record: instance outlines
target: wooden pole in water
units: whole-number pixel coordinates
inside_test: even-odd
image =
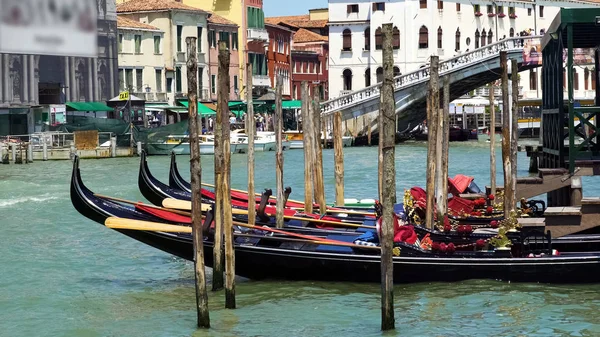
[[[248,199],[248,225],[254,225],[256,220],[256,205],[255,190],[254,180],[255,160],[254,142],[256,123],[254,117],[252,89],[253,85],[252,80],[252,63],[247,63],[246,82],[247,116],[246,114],[247,128],[246,132],[248,137],[248,195],[250,196]]]
[[[510,133],[511,129],[510,118],[510,111],[508,91],[509,90],[508,83],[508,74],[507,53],[503,51],[500,52],[501,72],[501,78],[502,98],[503,104],[502,111],[503,115],[502,122],[503,125],[502,130],[502,151],[504,180],[504,213],[505,217],[508,217],[510,213],[510,208],[512,204],[512,197],[513,193],[512,188],[512,167],[510,155],[511,149],[510,143],[511,143]]]
[[[221,41],[219,44],[218,71],[218,94],[217,98],[218,108],[218,113],[222,115],[222,127],[221,142],[223,143],[222,160],[223,165],[221,178],[220,191],[217,195],[220,199],[222,209],[225,253],[225,307],[229,309],[236,309],[235,290],[235,265],[234,242],[232,223],[231,186],[231,167],[230,128],[228,103],[230,92],[230,78],[229,74],[230,58],[230,52],[225,42]]]
[[[333,133],[334,149],[334,157],[335,165],[334,167],[336,187],[335,186],[336,196],[336,206],[344,206],[345,203],[344,198],[344,155],[343,151],[342,128],[342,121],[341,112],[337,111],[334,115]]]
[[[444,221],[444,217],[447,212],[448,196],[448,173],[449,139],[449,102],[450,88],[449,75],[446,75],[443,79],[443,105],[442,109],[438,109],[438,121],[436,159],[436,165],[437,169],[436,182],[437,187],[436,192],[436,200],[437,222],[438,226],[443,226]]]
[[[283,120],[282,101],[282,96],[283,80],[281,75],[278,75],[276,84],[275,107],[275,125],[276,147],[276,183],[277,189],[276,193],[277,198],[276,205],[276,228],[283,228],[284,224],[284,210],[285,204],[283,180],[283,169],[284,163],[282,143]]]
[[[307,213],[313,213],[313,159],[312,151],[313,149],[311,139],[313,134],[312,129],[313,125],[310,111],[308,110],[312,109],[310,102],[308,83],[304,80],[301,85],[302,111],[302,124],[304,159],[305,163],[304,168],[304,185],[305,201],[304,199],[305,206],[304,211]]]
[[[512,92],[512,111],[511,134],[511,140],[510,144],[511,148],[510,152],[511,170],[511,193],[512,191],[510,209],[512,211],[516,210],[516,202],[517,204],[516,196],[517,174],[517,163],[518,129],[518,100],[519,92],[518,65],[517,60],[513,59],[511,60]]]
[[[209,328],[210,324],[204,260],[203,237],[202,228],[201,180],[201,169],[199,144],[197,123],[198,119],[197,106],[197,83],[196,38],[186,37],[187,49],[187,60],[188,94],[189,104],[188,108],[191,157],[190,163],[191,177],[191,189],[196,193],[192,193],[192,231],[194,254],[195,284],[197,312],[197,323],[198,327]]]
[[[381,89],[380,121],[379,140],[381,146],[383,161],[383,169],[382,204],[383,210],[381,232],[381,273],[382,309],[381,330],[387,330],[395,329],[395,323],[393,305],[393,249],[394,223],[394,206],[396,199],[395,140],[395,102],[394,97],[393,74],[392,24],[384,24],[382,28],[383,38],[383,69],[384,77]]]
[[[228,120],[228,103],[226,99],[222,103],[223,96],[219,93],[222,89],[221,79],[219,77],[217,87],[217,112],[213,130],[214,138],[214,170],[215,192],[215,229],[213,253],[213,268],[212,291],[218,291],[224,287],[223,244],[223,221],[224,217],[223,210],[223,200],[222,189],[223,180],[226,179],[224,165],[224,141],[223,139],[224,119]],[[219,61],[221,52],[221,43],[219,43]]]
[[[313,134],[314,164],[313,166],[314,170],[314,197],[316,202],[319,206],[319,211],[321,214],[325,214],[327,209],[325,196],[324,183],[322,151],[323,145],[321,141],[321,125],[326,122],[321,120],[321,112],[319,96],[319,87],[314,87],[312,104]],[[323,141],[326,141],[325,137]]]
[[[434,208],[435,195],[436,175],[436,154],[437,132],[439,108],[439,57],[432,55],[430,59],[430,77],[427,101],[427,113],[428,147],[427,158],[426,199],[426,228],[433,228],[435,211]]]
[[[496,139],[495,135],[496,121],[496,117],[494,101],[494,87],[493,83],[490,84],[489,99],[490,125],[488,131],[490,138],[490,180],[491,194],[495,196],[496,192],[496,154],[495,147]],[[494,205],[495,199],[490,201]]]

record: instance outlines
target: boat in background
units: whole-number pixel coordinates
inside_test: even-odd
[[[254,150],[257,152],[261,152],[276,151],[276,143],[273,135],[273,140],[269,137],[263,136],[259,136],[257,133],[254,140]],[[232,131],[232,136],[231,134],[232,139],[234,138],[238,141],[242,142],[242,144],[246,144],[246,150],[247,148],[248,140],[248,136],[243,129],[241,129]]]
[[[190,155],[191,151],[190,149],[189,136],[187,135],[169,135],[165,141],[160,143],[147,143],[146,147],[148,155],[169,155],[172,153],[179,155]],[[210,155],[214,154],[214,135],[200,135],[199,137],[200,155]],[[247,144],[240,143],[232,141],[230,144],[230,149],[232,154],[239,153],[247,153]]]

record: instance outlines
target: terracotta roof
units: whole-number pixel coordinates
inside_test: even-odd
[[[160,31],[160,29],[156,27],[127,18],[122,16],[118,16],[117,19],[117,24],[118,28],[140,29],[158,31]]]
[[[307,15],[287,16],[271,17],[265,18],[265,22],[267,23],[274,24],[279,24],[280,22],[291,21],[309,21],[310,19],[310,15],[306,14]]]
[[[301,28],[294,34],[293,41],[294,43],[313,42],[328,42],[328,37],[313,32],[303,28]]]
[[[327,26],[328,20],[310,20],[310,15],[287,16],[273,17],[265,18],[265,22],[271,24],[285,24],[299,28],[323,28]]]
[[[118,13],[135,12],[157,11],[172,10],[178,10],[191,11],[201,13],[207,13],[207,12],[198,8],[192,7],[176,1],[170,0],[130,0],[125,2],[118,5],[117,10]]]
[[[208,18],[208,22],[210,23],[223,25],[227,25],[238,26],[236,23],[225,18],[214,13],[210,13],[210,17]]]

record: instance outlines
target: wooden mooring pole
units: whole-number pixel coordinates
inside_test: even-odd
[[[395,324],[393,298],[393,240],[395,223],[394,218],[394,205],[396,201],[395,136],[395,107],[393,77],[394,77],[393,64],[392,35],[393,24],[384,24],[382,28],[383,34],[383,67],[384,77],[381,90],[381,104],[380,109],[381,121],[379,133],[383,160],[383,166],[382,206],[383,210],[381,231],[383,235],[380,239],[381,245],[381,276],[382,306],[381,329],[386,330],[395,329]]]
[[[511,107],[509,105],[509,98],[507,53],[504,51],[500,51],[501,73],[501,78],[502,100],[503,104],[502,109],[502,152],[504,181],[504,214],[507,218],[510,214],[511,206],[513,202],[512,198],[513,194],[512,187],[512,167],[510,155],[511,153],[511,140],[510,133],[511,131],[510,116]]]
[[[197,313],[197,323],[198,327],[209,328],[210,324],[204,260],[203,237],[202,228],[201,180],[201,168],[198,132],[197,93],[197,83],[196,38],[186,37],[187,49],[187,62],[188,94],[189,104],[188,108],[191,158],[190,163],[191,182],[192,194],[192,231],[194,255],[195,284]]]
[[[214,170],[215,192],[215,212],[214,216],[215,222],[215,229],[213,253],[213,264],[212,291],[218,291],[224,287],[223,244],[223,218],[224,218],[222,201],[224,196],[221,195],[223,190],[222,186],[225,175],[223,158],[224,148],[223,131],[225,121],[222,119],[229,119],[228,112],[229,112],[227,99],[222,105],[220,101],[217,101],[217,112],[213,130],[214,138]],[[219,93],[222,88],[220,78],[217,85],[217,99],[224,98]],[[219,43],[219,58],[221,53],[221,43]]]
[[[252,80],[252,63],[247,63],[246,80],[246,88],[247,110],[246,120],[247,128],[246,132],[248,136],[248,195],[252,197],[248,197],[248,225],[255,225],[256,219],[256,198],[254,197],[255,193],[254,176],[255,165],[254,136],[255,138],[256,123],[254,117],[252,89],[253,85]]]
[[[225,41],[219,42],[218,73],[218,90],[217,103],[222,122],[221,136],[222,148],[222,159],[215,157],[215,161],[219,160],[222,164],[222,171],[220,185],[220,193],[217,194],[222,208],[222,228],[224,232],[225,268],[225,307],[229,309],[235,309],[236,305],[235,294],[235,265],[234,242],[232,223],[231,184],[231,159],[230,136],[231,129],[229,119],[229,111],[228,104],[230,93],[230,78],[229,74],[230,60],[230,53]]]
[[[433,228],[435,211],[434,208],[435,195],[436,175],[436,146],[438,133],[437,132],[438,125],[439,103],[439,56],[432,55],[430,59],[430,77],[427,100],[427,119],[428,143],[427,162],[426,185],[426,210],[426,228]]]
[[[276,193],[276,228],[283,228],[284,224],[284,212],[285,202],[283,180],[283,171],[284,163],[282,143],[283,120],[282,101],[282,96],[283,80],[281,75],[278,75],[276,81],[275,110],[275,125],[276,147],[276,185],[277,189]]]
[[[443,105],[442,109],[438,109],[438,120],[436,146],[436,166],[437,170],[436,179],[436,217],[438,226],[443,226],[445,216],[447,212],[448,196],[448,175],[449,129],[449,99],[450,89],[449,74],[443,78]]]
[[[313,213],[313,153],[312,155],[313,148],[311,140],[313,136],[313,130],[312,113],[310,113],[311,107],[308,83],[304,80],[301,85],[302,113],[303,151],[304,149],[304,188],[305,200],[304,198],[305,206],[304,211],[307,213]]]
[[[490,193],[495,196],[496,192],[496,154],[495,147],[496,139],[495,135],[496,121],[496,117],[494,101],[494,87],[493,83],[490,83],[489,98],[490,123],[488,131],[490,138]],[[494,205],[495,199],[490,201]]]
[[[334,160],[335,164],[334,166],[335,178],[336,206],[344,206],[345,202],[344,197],[344,155],[343,151],[342,128],[342,121],[341,112],[337,111],[334,115],[333,133],[334,151]]]
[[[321,112],[319,94],[319,87],[314,87],[313,90],[312,110],[313,128],[313,144],[314,166],[313,164],[314,172],[314,197],[316,202],[319,206],[319,211],[321,214],[325,214],[327,209],[325,196],[322,152],[323,144],[321,141],[321,137],[322,129],[321,124],[325,124],[325,120],[322,121],[320,116]],[[323,133],[324,141],[326,141],[326,135]]]
[[[510,152],[511,174],[511,187],[510,210],[512,211],[516,210],[517,202],[516,198],[517,172],[517,162],[518,140],[518,107],[519,85],[518,65],[517,60],[513,59],[511,61],[512,99],[511,133],[510,144]]]

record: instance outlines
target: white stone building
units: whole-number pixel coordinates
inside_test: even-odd
[[[329,79],[330,97],[336,97],[350,90],[354,91],[376,83],[382,79],[382,62],[381,39],[378,29],[385,23],[394,23],[394,56],[397,74],[413,71],[426,64],[430,55],[437,55],[443,60],[497,41],[505,37],[517,36],[520,32],[531,30],[531,35],[543,34],[559,11],[561,7],[587,7],[600,5],[591,1],[487,1],[456,1],[452,2],[428,0],[384,0],[376,1],[354,0],[329,0]],[[540,71],[532,70],[521,73],[522,96],[526,98],[541,97]],[[592,95],[593,80],[586,68],[592,69],[593,65],[579,67],[576,77],[576,97],[583,98]]]

